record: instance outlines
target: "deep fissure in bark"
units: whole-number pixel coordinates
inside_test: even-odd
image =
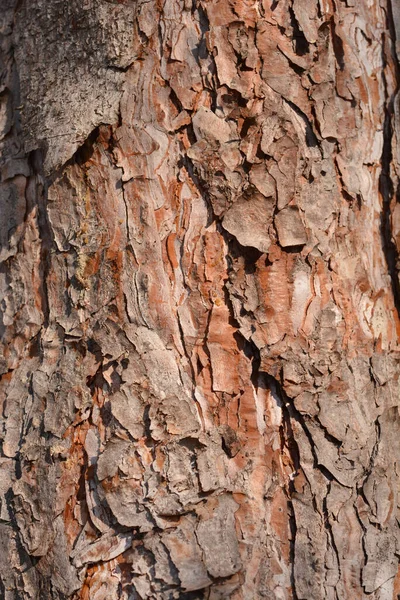
[[[393,161],[393,155],[392,150],[395,121],[394,110],[394,103],[399,93],[399,85],[390,93],[388,93],[384,70],[382,76],[387,98],[385,107],[383,128],[384,136],[381,163],[380,188],[383,204],[381,220],[381,226],[383,242],[383,246],[390,275],[392,288],[397,312],[400,316],[400,295],[399,262],[399,252],[397,247],[393,240],[392,227],[391,219],[392,221],[393,200],[399,203],[399,198],[398,194],[395,190],[391,174],[391,169]],[[397,77],[397,82],[399,82],[399,65],[395,48],[396,37],[392,11],[391,2],[388,2],[387,26],[392,35],[391,44],[392,59]],[[387,64],[388,60],[383,49],[383,60]]]

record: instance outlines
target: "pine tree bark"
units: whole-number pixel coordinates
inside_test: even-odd
[[[398,510],[399,470],[399,308],[398,250],[400,243],[399,164],[399,99],[400,9],[389,0],[290,0],[284,2],[261,0],[3,0],[1,9],[0,150],[0,258],[1,320],[0,596],[6,600],[108,600],[165,599],[392,600],[400,597]]]

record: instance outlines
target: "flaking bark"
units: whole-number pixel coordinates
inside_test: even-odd
[[[388,0],[371,2],[299,0],[273,2],[233,0],[183,1],[4,0],[0,12],[0,151],[0,260],[1,320],[0,596],[6,600],[101,600],[166,599],[393,600],[400,595],[398,511],[399,469],[399,253],[400,244],[399,163],[399,72],[400,10]]]

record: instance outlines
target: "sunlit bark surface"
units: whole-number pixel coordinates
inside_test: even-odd
[[[398,516],[399,460],[399,290],[397,249],[400,245],[400,206],[397,202],[400,128],[397,51],[400,47],[400,9],[388,0],[137,0],[1,0],[0,114],[1,154],[0,213],[1,378],[0,539],[0,597],[9,600],[273,599],[282,600],[396,600],[400,595]]]

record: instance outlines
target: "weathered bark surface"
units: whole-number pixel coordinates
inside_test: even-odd
[[[388,0],[183,1],[2,0],[0,106],[1,153],[0,230],[2,333],[1,373],[0,550],[1,599],[205,599],[392,600],[400,595],[398,516],[399,462],[399,289],[397,251],[400,246],[400,204],[396,203],[399,174],[400,135],[397,50],[400,44],[400,10]]]

